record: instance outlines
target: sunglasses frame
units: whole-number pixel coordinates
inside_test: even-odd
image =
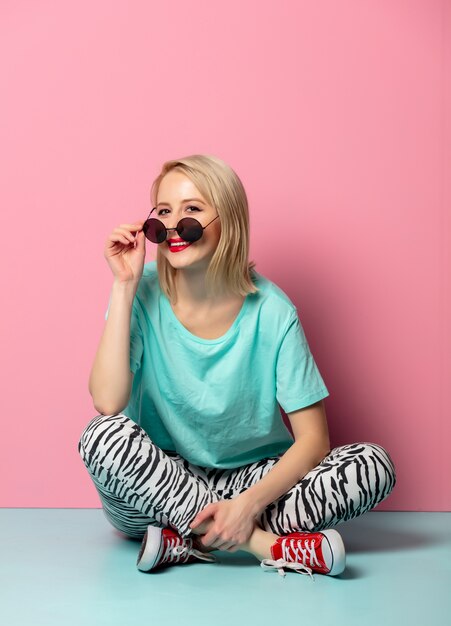
[[[150,212],[147,218],[144,223],[143,230],[145,226],[148,222],[152,220],[156,221],[160,223],[164,230],[165,236],[163,240],[155,242],[148,237],[146,232],[144,231],[147,239],[153,243],[157,243],[158,244],[167,241],[168,231],[175,230],[182,240],[192,242],[197,241],[201,238],[206,227],[219,217],[219,215],[215,216],[206,226],[202,226],[202,224],[196,219],[192,217],[185,217],[180,219],[176,227],[167,228],[161,220],[154,218],[150,218],[151,213],[156,210],[156,206]],[[180,234],[179,229],[183,231],[183,223],[181,229],[180,227],[181,223],[186,220],[197,222],[199,226],[200,231],[200,235],[197,239],[193,240],[187,240]],[[196,226],[195,224],[192,226]]]

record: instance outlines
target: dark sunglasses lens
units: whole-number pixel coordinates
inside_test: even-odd
[[[164,225],[160,220],[151,218],[146,221],[143,226],[143,231],[146,237],[151,241],[155,243],[162,243],[166,238],[166,229]]]
[[[180,237],[186,241],[191,242],[197,241],[201,238],[203,231],[202,225],[194,218],[184,218],[178,222],[177,231]]]

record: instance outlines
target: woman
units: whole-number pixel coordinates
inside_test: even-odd
[[[142,541],[136,566],[142,571],[151,571],[172,563],[216,560],[212,550],[246,550],[261,560],[261,567],[285,575],[283,567],[311,576],[313,572],[337,576],[345,567],[345,550],[340,534],[331,527],[369,511],[388,496],[397,481],[391,456],[377,443],[356,443],[331,449],[323,400],[329,394],[311,353],[294,304],[280,288],[254,270],[254,263],[248,263],[249,221],[247,197],[239,177],[224,161],[209,155],[194,155],[165,163],[151,190],[152,210],[147,220],[116,227],[107,239],[104,254],[114,276],[106,323],[90,376],[89,387],[98,414],[88,423],[77,446],[98,492],[107,519],[119,530]],[[145,264],[145,238],[157,245],[157,260]],[[293,437],[282,421],[279,404],[289,416]]]

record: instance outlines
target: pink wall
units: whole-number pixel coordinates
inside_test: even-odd
[[[331,394],[326,403],[332,446],[361,441],[378,442],[391,452],[399,480],[392,494],[377,510],[451,511],[450,399],[450,146],[451,6],[447,0],[279,2],[230,0],[226,3],[190,2],[31,2],[3,1],[0,8],[1,123],[2,289],[1,325],[3,409],[1,507],[100,507],[100,502],[76,448],[83,428],[95,414],[87,382],[104,321],[112,277],[102,253],[106,237],[117,224],[148,217],[150,184],[164,160],[197,152],[217,154],[235,168],[248,190],[251,216],[251,256],[260,272],[281,286],[296,304],[312,350]],[[154,258],[153,244],[147,243],[147,260]],[[271,219],[282,225],[278,240]]]

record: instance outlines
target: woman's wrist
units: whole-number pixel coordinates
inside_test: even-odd
[[[138,288],[139,281],[120,281],[115,279],[113,283],[113,290],[118,292],[118,293],[130,295],[135,295]]]
[[[240,499],[249,512],[249,515],[255,518],[259,517],[263,511],[265,507],[256,499],[254,493],[250,489],[239,494],[238,499]]]

